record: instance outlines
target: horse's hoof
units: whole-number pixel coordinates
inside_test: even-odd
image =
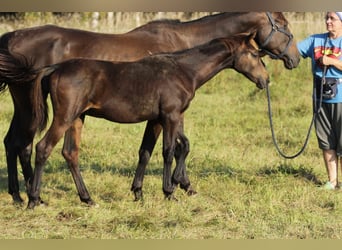
[[[12,194],[12,197],[14,204],[18,204],[20,205],[24,203],[24,201],[21,197],[19,193],[15,193],[17,194]]]
[[[90,199],[87,203],[89,206],[96,206],[97,205],[94,201]]]
[[[101,206],[93,201],[90,202],[86,204],[86,205],[91,208],[98,208]]]
[[[134,193],[135,198],[134,200],[135,202],[140,201],[144,200],[143,199],[143,193],[141,189],[137,189],[133,191]]]
[[[98,205],[90,198],[85,198],[87,199],[81,198],[80,197],[81,202],[86,203],[88,206],[92,207]]]
[[[34,206],[41,204],[36,200],[37,201],[33,200],[30,200],[28,203],[27,209],[32,210],[36,207]]]
[[[34,202],[29,202],[27,208],[27,210],[33,210],[35,206]]]
[[[95,203],[94,201],[90,199],[87,203],[88,206],[94,208],[99,208],[100,207],[99,204]]]

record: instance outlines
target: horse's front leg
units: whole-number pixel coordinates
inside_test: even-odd
[[[135,196],[135,201],[142,200],[143,196],[142,189],[143,181],[146,167],[149,161],[155,146],[157,140],[161,132],[162,128],[160,124],[156,121],[148,121],[145,130],[142,142],[139,151],[139,160],[134,179],[131,187],[131,191],[133,191]]]
[[[76,119],[72,126],[66,131],[64,141],[62,152],[63,156],[67,162],[68,166],[70,170],[79,195],[81,201],[89,205],[95,205],[95,202],[91,198],[81,175],[79,167],[79,151],[81,139],[81,132],[83,127],[84,121],[84,116]]]

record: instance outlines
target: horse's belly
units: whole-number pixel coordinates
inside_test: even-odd
[[[100,109],[102,110],[91,109],[86,112],[86,115],[92,116],[94,117],[103,118],[110,121],[120,123],[137,123],[149,120],[154,120],[158,118],[158,116],[157,112],[153,112],[152,110],[144,110],[143,106],[139,106],[141,107],[137,107],[126,109],[128,108],[122,108],[118,107],[114,109],[113,108],[109,109]]]

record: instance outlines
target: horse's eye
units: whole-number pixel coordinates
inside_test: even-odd
[[[256,52],[251,52],[251,55],[254,57],[258,57],[260,55]]]

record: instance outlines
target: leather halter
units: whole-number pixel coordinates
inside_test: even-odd
[[[275,22],[270,12],[266,12],[267,15],[269,20],[272,27],[270,34],[268,36],[265,41],[260,47],[260,49],[270,56],[273,59],[279,59],[283,58],[287,51],[289,47],[293,40],[293,35],[290,33],[286,31],[284,27],[279,27]],[[266,49],[265,48],[265,47],[270,41],[275,33],[276,32],[280,32],[286,35],[289,39],[287,45],[283,51],[278,55]]]

